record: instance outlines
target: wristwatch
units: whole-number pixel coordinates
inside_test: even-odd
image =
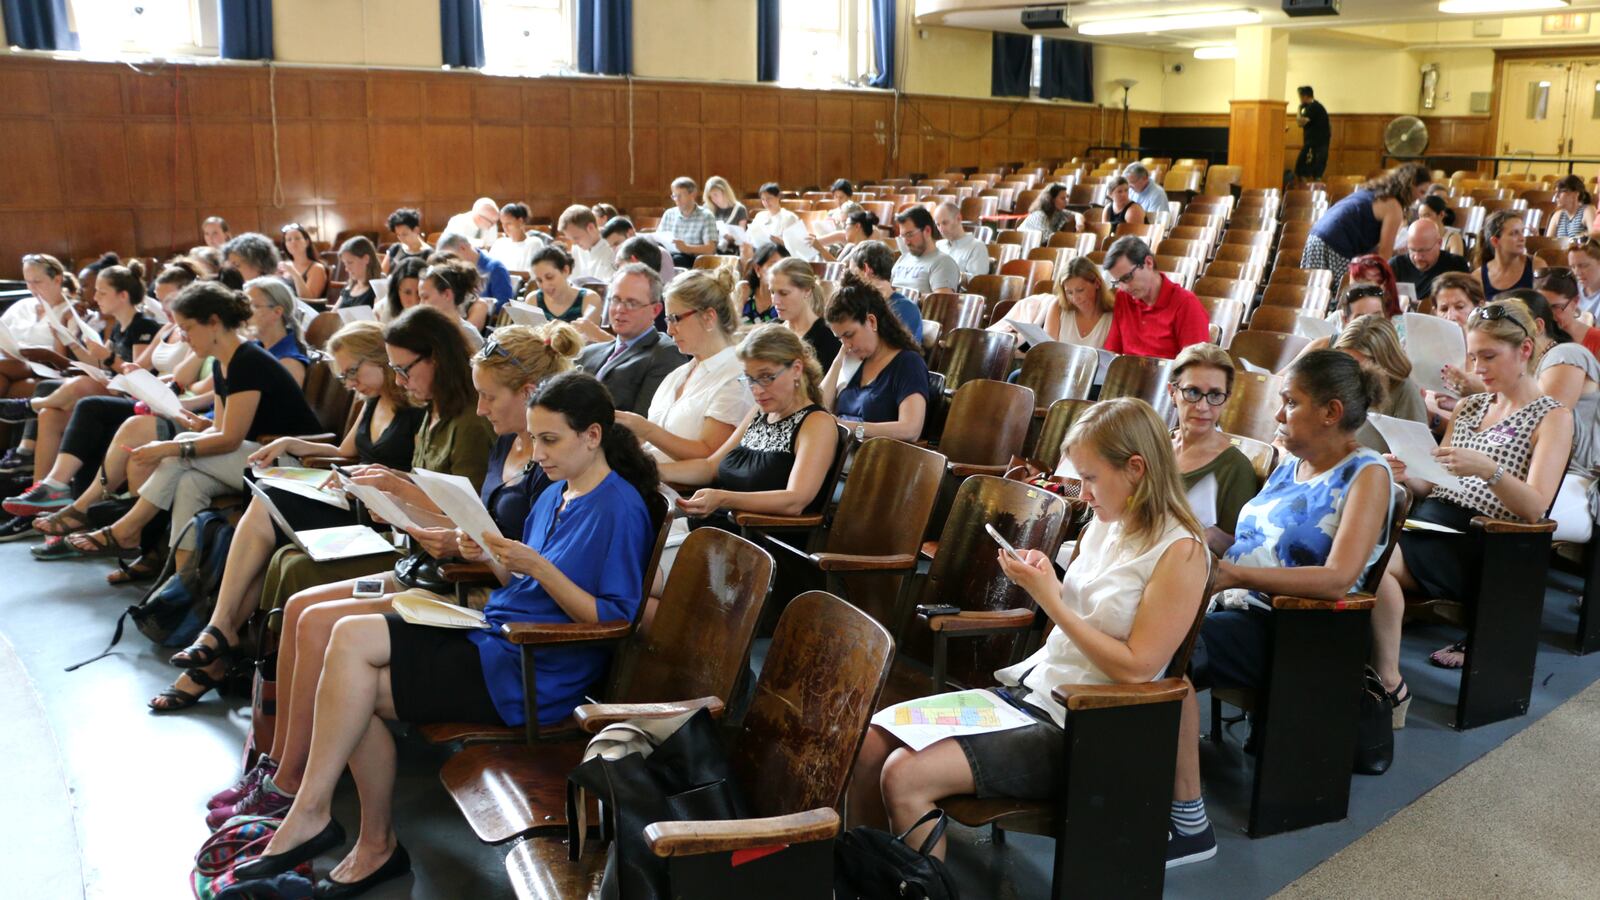
[[[1505,474],[1505,470],[1503,464],[1497,464],[1495,470],[1492,476],[1486,480],[1487,485],[1492,486],[1497,485],[1501,480]]]
[[[854,436],[857,442],[863,442],[866,438],[865,423],[858,423],[855,427],[854,432]]]

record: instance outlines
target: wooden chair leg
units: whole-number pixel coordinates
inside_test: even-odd
[[[1467,607],[1467,646],[1457,706],[1455,728],[1463,730],[1526,714],[1529,705],[1539,639],[1551,541],[1549,532],[1486,534],[1480,544],[1481,571],[1476,601]]]
[[[1595,534],[1584,547],[1582,571],[1584,578],[1583,590],[1580,599],[1577,631],[1575,637],[1575,652],[1581,656],[1600,648],[1600,534]]]
[[[1163,890],[1170,805],[1176,758],[1175,751],[1181,703],[1168,702],[1070,712],[1067,731],[1068,775],[1065,800],[1056,804],[1058,817],[1052,893],[1055,898],[1104,896],[1160,898]]]
[[[1248,832],[1257,838],[1346,818],[1357,732],[1361,678],[1369,644],[1370,613],[1363,611],[1328,613],[1280,609],[1274,612],[1268,683],[1257,694],[1258,704],[1253,724],[1258,746]]]

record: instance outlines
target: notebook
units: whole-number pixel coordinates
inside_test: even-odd
[[[394,552],[394,545],[382,535],[366,526],[356,525],[296,531],[273,502],[267,492],[257,484],[247,481],[252,494],[261,501],[272,519],[297,547],[317,562],[354,558]]]
[[[434,627],[464,629],[486,629],[490,627],[485,615],[482,611],[442,601],[434,597],[415,591],[402,591],[392,598],[393,609],[405,621],[410,624]]]

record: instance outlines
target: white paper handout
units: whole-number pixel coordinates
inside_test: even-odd
[[[168,386],[147,370],[135,369],[111,379],[107,386],[112,389],[124,392],[145,403],[155,414],[171,419],[181,421],[183,408],[178,398]]]
[[[1063,452],[1060,457],[1058,464],[1053,474],[1054,476],[1081,482],[1081,477],[1072,463],[1067,453]]]
[[[1033,724],[1034,720],[989,690],[966,690],[913,699],[889,707],[872,716],[871,723],[885,729],[915,751],[920,751],[945,738],[956,736],[965,736],[1009,730]]]
[[[803,224],[797,221],[782,232],[781,238],[790,255],[803,259],[808,262],[815,262],[820,261],[821,257],[809,239],[810,235]]]
[[[744,232],[743,236],[740,241],[754,248],[772,242],[773,238],[770,232],[765,226],[758,224],[751,224]]]
[[[72,368],[102,385],[108,384],[112,376],[103,369],[80,361],[73,361]]]
[[[469,480],[464,477],[414,468],[411,479],[456,526],[487,551],[489,545],[485,535],[503,536]],[[490,555],[485,561],[503,583],[509,580],[510,572]]]
[[[1217,524],[1218,484],[1215,474],[1208,474],[1187,491],[1187,498],[1191,508],[1202,527],[1209,528]]]
[[[735,243],[746,243],[747,240],[745,228],[722,221],[717,221],[717,228],[720,240],[731,240]]]
[[[1294,334],[1313,340],[1324,338],[1334,338],[1338,333],[1338,328],[1332,323],[1321,317],[1302,315],[1297,315],[1294,330]]]
[[[318,562],[374,555],[393,552],[395,547],[381,535],[366,526],[356,525],[296,531],[260,485],[247,480],[246,484],[254,496],[260,500],[271,518],[299,549]]]
[[[469,629],[485,629],[490,627],[485,614],[481,611],[442,601],[417,591],[404,591],[395,595],[391,601],[393,610],[405,621],[412,624],[446,628]]]
[[[1024,343],[1031,347],[1049,343],[1055,340],[1042,327],[1030,322],[1019,320],[1005,320],[1008,325],[1020,335]]]
[[[509,318],[513,324],[537,327],[545,324],[548,320],[546,314],[535,305],[520,301],[513,300],[507,303],[506,308]]]
[[[641,235],[661,246],[665,251],[672,252],[676,252],[676,237],[671,231],[661,230],[646,232],[641,232]]]
[[[1448,319],[1408,312],[1403,318],[1405,333],[1405,351],[1413,364],[1412,377],[1423,388],[1453,396],[1457,393],[1445,384],[1441,375],[1441,368],[1446,364],[1461,368],[1465,367],[1466,346],[1464,333],[1460,326]]]
[[[60,373],[49,367],[35,362],[27,361],[23,355],[22,347],[8,327],[0,322],[0,351],[10,357],[26,363],[31,371],[42,377],[49,378],[59,377]]]
[[[364,305],[356,305],[341,308],[336,311],[344,324],[348,324],[360,321],[376,321],[376,315],[373,307]]]
[[[1389,445],[1390,453],[1406,465],[1408,476],[1419,478],[1440,486],[1459,490],[1462,486],[1459,478],[1449,472],[1433,457],[1432,452],[1438,446],[1427,426],[1422,423],[1369,412],[1369,420]]]
[[[412,519],[396,501],[380,490],[369,485],[362,485],[343,479],[344,485],[347,492],[361,502],[374,514],[386,522],[403,530],[421,529],[421,526]]]
[[[1418,304],[1418,299],[1415,285],[1410,282],[1401,281],[1396,283],[1396,287],[1402,310],[1409,312],[1416,309]]]
[[[70,327],[53,315],[46,315],[45,320],[59,341],[65,346],[85,347],[80,335],[85,327],[74,311],[69,308],[66,316],[74,324]]]
[[[309,304],[303,299],[297,297],[295,315],[297,322],[302,329],[306,329],[319,313],[317,309]]]
[[[325,470],[302,467],[276,466],[268,467],[257,466],[252,468],[258,485],[270,487],[348,511],[349,501],[339,487],[327,488],[320,487],[334,474]]]

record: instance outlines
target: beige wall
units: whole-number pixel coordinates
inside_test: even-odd
[[[644,77],[677,78],[697,80],[754,82],[756,78],[756,48],[757,18],[754,4],[745,0],[646,0],[633,3],[633,53],[635,74]]]
[[[1411,114],[1417,113],[1420,84],[1420,64],[1414,55],[1403,50],[1345,49],[1336,50],[1316,48],[1294,47],[1289,55],[1285,97],[1292,98],[1297,85],[1308,84],[1314,88],[1317,97],[1332,114],[1382,113]]]
[[[898,41],[904,79],[903,90],[909,93],[985,98],[990,96],[992,65],[992,34],[987,32],[931,26],[907,28]]]
[[[1130,108],[1140,110],[1159,111],[1162,98],[1164,76],[1162,55],[1158,52],[1107,45],[1095,45],[1093,54],[1096,102],[1105,106],[1121,108],[1123,89],[1112,82],[1118,78],[1133,78],[1139,83],[1132,88],[1129,96]]]
[[[1443,116],[1457,116],[1472,115],[1470,107],[1470,94],[1474,92],[1493,92],[1493,86],[1495,53],[1492,49],[1474,49],[1426,50],[1414,53],[1419,70],[1422,64],[1434,63],[1439,66],[1439,76],[1435,96],[1436,106],[1425,114]]]
[[[432,0],[277,0],[273,5],[274,52],[279,61],[300,63],[438,68],[442,63],[442,55],[438,4]]]
[[[1159,109],[1163,112],[1199,114],[1204,113],[1229,113],[1229,102],[1234,92],[1234,60],[1197,60],[1190,54],[1168,54],[1163,56],[1163,63],[1167,71],[1164,76]],[[1172,65],[1182,64],[1182,73],[1171,72]]]

